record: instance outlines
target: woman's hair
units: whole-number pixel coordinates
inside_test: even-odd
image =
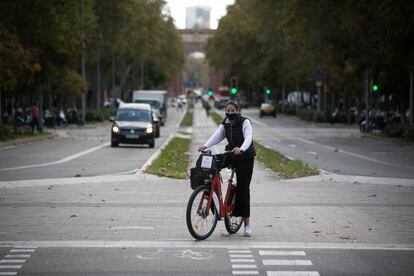
[[[225,103],[224,108],[225,109],[226,109],[228,105],[233,105],[236,109],[238,111],[240,110],[240,106],[239,105],[236,101],[232,100],[229,100]]]

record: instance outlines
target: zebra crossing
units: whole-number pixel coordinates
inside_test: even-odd
[[[31,255],[35,250],[37,248],[31,247],[15,247],[8,252],[8,254],[3,257],[0,261],[0,276],[7,275],[17,275],[19,269],[21,269],[23,265]]]
[[[264,267],[267,276],[320,276],[319,272],[312,270],[313,264],[311,260],[306,255],[306,251],[294,250],[259,250],[256,252],[252,252],[252,249],[247,248],[245,249],[229,249],[229,255],[232,267],[232,275],[260,275],[259,267]]]

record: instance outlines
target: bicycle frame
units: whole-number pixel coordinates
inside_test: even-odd
[[[233,179],[235,170],[233,167],[230,178],[227,181],[228,187],[227,185],[227,190],[224,202],[223,200],[221,184],[222,180],[221,172],[217,170],[214,176],[209,195],[208,205],[206,210],[207,216],[211,209],[211,205],[213,201],[218,208],[218,212],[220,219],[223,219],[226,213],[234,210],[234,204],[227,204],[231,200],[230,195],[232,194],[231,192],[234,188],[233,183]]]

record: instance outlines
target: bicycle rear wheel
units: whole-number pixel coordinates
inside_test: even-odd
[[[225,225],[226,229],[229,234],[234,234],[238,232],[242,225],[243,221],[242,217],[233,216],[233,213],[231,212],[227,212],[225,216]],[[234,204],[236,194],[234,189],[232,189],[231,192],[232,193],[229,199],[228,205]]]
[[[195,239],[199,240],[203,240],[209,237],[213,232],[217,224],[218,218],[218,213],[213,201],[212,201],[210,209],[207,216],[207,209],[210,190],[209,186],[202,185],[195,190],[191,195],[187,205],[186,215],[186,219],[187,227],[190,233]]]

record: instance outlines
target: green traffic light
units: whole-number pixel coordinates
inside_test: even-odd
[[[208,93],[208,96],[212,96],[213,94],[213,92],[212,91],[208,91],[207,95]]]
[[[272,92],[271,91],[270,89],[266,89],[265,93],[268,95]]]
[[[377,86],[376,84],[372,86],[372,90],[375,92],[378,91],[379,88],[378,85]]]
[[[236,88],[232,88],[231,91],[232,94],[236,94],[237,93],[237,89]]]

